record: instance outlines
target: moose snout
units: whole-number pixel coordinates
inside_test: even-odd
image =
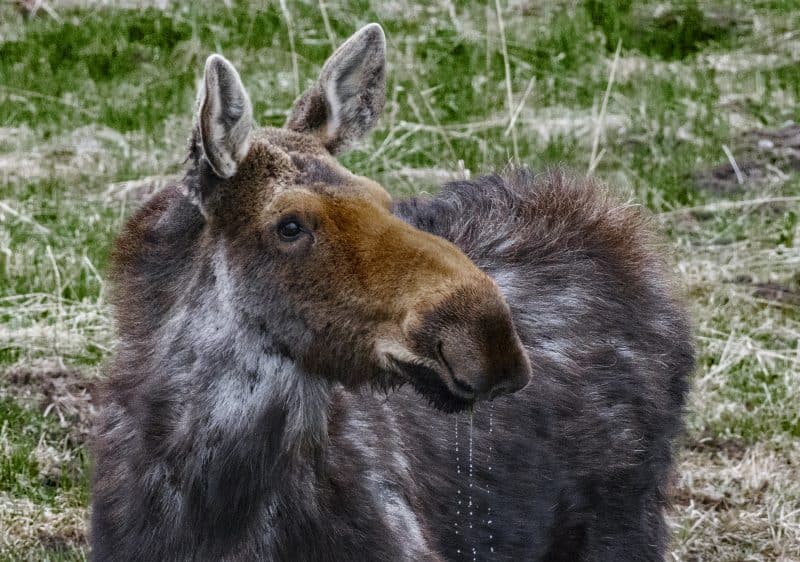
[[[428,353],[440,366],[440,371],[445,383],[453,394],[468,400],[484,400],[515,392],[526,386],[531,376],[531,366],[527,355],[513,326],[509,309],[493,284],[480,291],[466,289],[450,296],[428,313],[423,323],[425,327],[425,337],[436,342],[434,353]]]
[[[529,361],[515,333],[502,330],[494,332],[492,326],[479,327],[480,338],[465,337],[464,330],[455,327],[443,334],[437,348],[437,359],[442,366],[446,377],[450,379],[445,381],[454,393],[463,397],[477,400],[492,399],[501,395],[514,393],[527,385],[531,376],[531,369]]]

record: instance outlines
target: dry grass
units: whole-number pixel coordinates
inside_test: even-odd
[[[701,242],[687,240],[709,230],[692,221],[677,226],[690,230],[681,241],[678,268],[687,287],[694,310],[695,326],[701,358],[689,404],[690,415],[687,448],[682,452],[671,518],[674,534],[672,558],[679,561],[707,560],[724,561],[800,560],[800,391],[800,337],[799,294],[800,248],[777,247],[768,240],[759,240],[755,233],[768,237],[770,229],[762,209],[734,209],[739,222],[749,222],[750,238],[741,242],[719,241],[719,233]],[[702,211],[705,221],[714,220],[714,208]],[[731,214],[724,206],[716,213]],[[669,217],[670,221],[680,220],[679,214]]]
[[[760,443],[749,446],[734,440],[720,442],[707,439],[695,443],[682,454],[671,519],[674,535],[672,558],[677,561],[712,560],[722,562],[734,562],[755,560],[796,561],[800,558],[800,446],[797,442],[779,443]]]
[[[58,546],[81,545],[85,543],[86,522],[86,509],[56,504],[52,506],[41,505],[28,500],[11,497],[6,494],[0,494],[0,521],[3,521],[5,530],[0,539],[0,553],[22,553],[33,548],[37,548],[48,542]]]

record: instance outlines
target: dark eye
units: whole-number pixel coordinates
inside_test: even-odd
[[[290,219],[289,220],[285,220],[280,223],[277,228],[279,236],[285,240],[290,241],[297,239],[303,231],[299,223],[296,220]]]

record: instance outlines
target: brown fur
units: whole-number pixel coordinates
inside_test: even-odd
[[[157,194],[128,221],[116,244],[111,267],[120,340],[96,432],[92,522],[94,560],[444,560],[467,554],[504,560],[660,560],[665,546],[664,491],[670,470],[672,440],[678,434],[692,352],[685,315],[671,296],[640,211],[616,203],[595,185],[557,172],[536,177],[524,170],[447,185],[437,197],[394,202],[379,184],[345,170],[332,155],[363,135],[378,119],[385,88],[382,30],[373,23],[349,39],[327,62],[317,83],[298,102],[284,129],[253,129],[249,99],[233,66],[220,55],[209,56],[200,94],[188,170],[183,182]],[[445,414],[474,406],[470,426]],[[418,392],[376,392],[408,383]],[[469,434],[469,486],[464,448]]]
[[[232,179],[216,186],[215,198],[207,203],[209,226],[231,241],[229,258],[246,264],[267,248],[289,259],[285,267],[275,272],[283,286],[295,288],[286,294],[296,309],[305,311],[310,326],[357,326],[360,334],[358,356],[374,361],[376,352],[371,347],[380,341],[395,342],[426,360],[439,361],[435,347],[421,346],[412,335],[420,329],[424,318],[448,299],[454,302],[447,308],[461,319],[488,303],[497,303],[495,313],[508,327],[508,311],[494,283],[450,242],[410,227],[390,213],[391,196],[375,182],[348,172],[311,137],[279,129],[267,129],[254,136],[249,152]],[[511,338],[512,349],[481,344],[482,338],[473,339],[479,347],[468,353],[480,362],[487,356],[487,364],[462,374],[470,385],[486,386],[481,377],[495,378],[490,363],[499,363],[495,356],[510,351],[520,357],[516,336],[506,327],[505,336]],[[344,370],[328,356],[312,348],[303,365],[313,372],[323,369],[347,371],[369,377],[376,367],[355,369],[352,363]],[[313,231],[304,241],[288,244],[278,242],[274,233],[278,223],[293,217]],[[462,327],[459,348],[475,331]],[[469,296],[461,299],[453,297],[460,292]],[[367,380],[349,381],[359,385]],[[525,370],[524,360],[516,360]]]

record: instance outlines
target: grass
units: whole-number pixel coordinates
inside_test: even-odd
[[[29,558],[34,559],[80,559],[84,556],[79,545],[83,540],[84,510],[88,500],[88,461],[86,452],[79,443],[69,437],[52,417],[43,416],[41,412],[24,408],[9,398],[0,400],[0,417],[3,421],[0,433],[0,514],[5,528],[13,531],[5,537],[2,554],[7,559]],[[33,556],[38,549],[41,557]]]
[[[114,347],[105,276],[109,248],[121,224],[146,193],[182,172],[197,80],[207,53],[221,51],[238,65],[262,125],[281,125],[295,97],[315,76],[332,46],[369,21],[381,21],[388,35],[389,76],[387,109],[375,133],[342,160],[352,170],[378,180],[396,195],[434,191],[442,180],[501,168],[514,157],[534,168],[563,163],[582,171],[589,169],[652,210],[667,237],[676,272],[693,312],[700,355],[671,514],[674,560],[800,560],[800,225],[800,150],[767,133],[800,121],[800,13],[790,0],[688,0],[672,3],[591,0],[476,4],[444,0],[436,4],[384,2],[326,3],[327,26],[319,3],[275,3],[263,8],[244,3],[169,3],[164,10],[140,1],[138,9],[53,0],[49,3],[58,17],[24,17],[10,3],[0,6],[0,497],[0,560],[84,560],[88,461],[84,447],[91,386]],[[622,44],[609,94],[605,97],[617,45]],[[598,160],[590,161],[596,138]]]

